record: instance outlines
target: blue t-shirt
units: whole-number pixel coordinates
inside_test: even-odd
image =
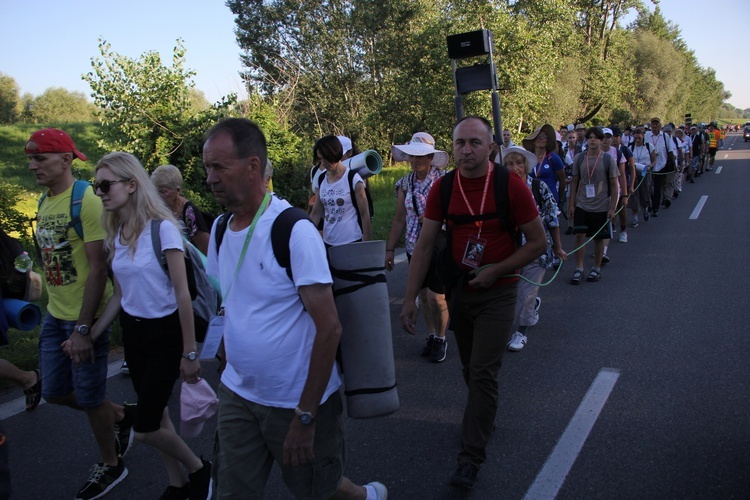
[[[531,178],[538,178],[544,182],[548,186],[554,197],[556,202],[559,202],[559,199],[557,185],[559,180],[557,176],[557,172],[565,169],[561,158],[556,153],[551,152],[544,157],[541,163],[537,163],[530,173]]]

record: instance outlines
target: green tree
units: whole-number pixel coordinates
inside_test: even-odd
[[[195,202],[206,208],[215,208],[213,199],[207,192],[201,156],[202,134],[213,124],[229,114],[236,97],[233,93],[205,109],[195,109],[191,104],[192,78],[196,73],[184,67],[185,48],[179,38],[173,52],[171,68],[163,65],[159,53],[150,51],[135,59],[117,54],[106,41],[99,39],[101,57],[92,59],[92,71],[83,77],[91,86],[102,127],[101,146],[108,150],[121,150],[133,153],[148,170],[167,163],[177,166],[183,173],[186,191]],[[192,94],[193,102],[199,94]]]
[[[8,124],[15,123],[18,119],[20,113],[21,105],[19,93],[19,87],[14,78],[0,72],[0,124]]]
[[[31,123],[80,123],[93,121],[96,106],[89,102],[83,92],[71,91],[57,87],[49,87],[45,92],[26,103],[22,117],[24,122]]]

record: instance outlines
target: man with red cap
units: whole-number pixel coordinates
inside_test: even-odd
[[[47,189],[39,204],[35,238],[41,253],[49,298],[47,312],[40,335],[39,361],[43,381],[43,397],[49,402],[85,412],[99,448],[100,461],[92,467],[90,476],[76,495],[77,499],[100,498],[128,475],[122,459],[132,438],[131,432],[134,416],[132,407],[116,405],[106,399],[107,358],[109,350],[109,329],[93,342],[88,332],[112,294],[112,287],[107,278],[107,263],[103,248],[105,232],[101,224],[102,203],[90,185],[86,185],[81,198],[75,200],[74,191],[75,179],[71,170],[74,158],[86,161],[86,156],[78,150],[69,135],[61,130],[48,128],[34,132],[25,146],[30,170],[36,178],[37,184]],[[72,343],[73,356],[67,357],[61,346],[67,339]],[[80,203],[80,225],[73,221],[75,203]]]

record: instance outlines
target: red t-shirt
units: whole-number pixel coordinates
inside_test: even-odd
[[[492,218],[483,222],[480,238],[488,240],[479,266],[500,262],[516,252],[515,243],[511,234],[501,226],[499,218]],[[509,174],[508,188],[510,211],[509,217],[511,222],[517,226],[526,224],[534,220],[539,214],[533,196],[523,180],[517,175]],[[454,262],[463,269],[470,270],[462,261],[470,236],[477,236],[478,228],[473,224],[454,225],[449,221],[452,226],[452,254]],[[468,178],[461,176],[461,185],[474,213],[479,215],[486,177]],[[428,196],[424,216],[431,220],[442,222],[443,218],[440,203],[440,191],[443,178],[439,178],[433,185]],[[471,214],[459,189],[458,178],[454,179],[448,213],[458,215],[467,215]],[[484,210],[485,214],[496,212],[494,193],[494,179],[490,179]],[[519,278],[503,278],[497,280],[493,286],[497,286],[517,281]]]

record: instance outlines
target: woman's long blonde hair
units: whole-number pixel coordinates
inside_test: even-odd
[[[168,220],[180,227],[169,209],[165,204],[151,181],[147,172],[136,157],[129,153],[123,152],[111,152],[103,157],[96,165],[97,172],[102,168],[109,168],[119,179],[129,179],[135,182],[136,188],[127,201],[131,216],[129,220],[122,220],[116,211],[103,211],[102,218],[102,224],[106,232],[104,247],[110,262],[114,256],[115,240],[120,226],[127,228],[129,233],[133,235],[140,235],[148,222],[152,219]],[[137,239],[129,245],[128,252],[132,257],[136,251]]]

